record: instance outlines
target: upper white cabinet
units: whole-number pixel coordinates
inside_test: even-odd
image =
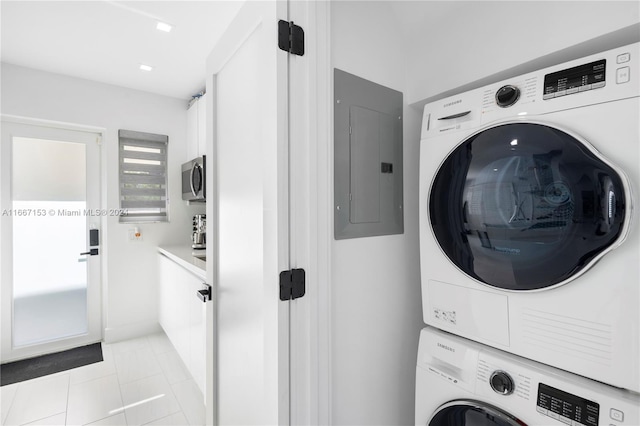
[[[206,154],[206,98],[207,94],[204,94],[190,106],[187,112],[187,160],[202,156]]]

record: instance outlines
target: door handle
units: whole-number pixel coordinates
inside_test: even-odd
[[[99,254],[99,249],[97,248],[93,248],[89,250],[91,251],[84,252],[79,254],[82,255],[87,255],[94,256]]]

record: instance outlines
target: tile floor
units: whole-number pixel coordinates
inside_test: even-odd
[[[160,333],[111,344],[103,344],[104,361],[86,366],[31,380],[1,387],[1,425],[90,425],[113,426],[136,425],[202,425],[206,422],[203,395],[165,334]]]

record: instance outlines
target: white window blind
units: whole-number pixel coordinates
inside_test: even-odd
[[[167,154],[168,136],[125,130],[119,130],[119,173],[120,207],[124,212],[120,217],[120,222],[127,222],[131,223],[168,221],[167,160]]]

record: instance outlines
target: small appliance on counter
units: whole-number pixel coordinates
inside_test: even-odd
[[[206,249],[206,214],[198,214],[193,216],[193,221],[192,244],[192,248],[200,250],[202,249]]]

